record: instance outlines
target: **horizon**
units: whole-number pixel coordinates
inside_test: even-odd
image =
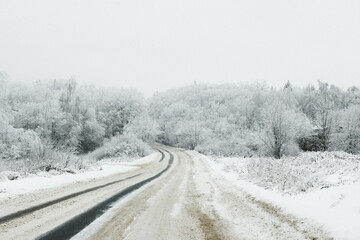
[[[194,81],[191,83],[169,87],[170,88],[162,89],[161,91],[157,90],[149,94],[148,94],[140,89],[130,87],[118,86],[113,86],[99,83],[95,82],[95,83],[84,81],[80,81],[76,78],[72,77],[62,79],[56,78],[58,79],[40,79],[29,81],[25,81],[12,79],[11,75],[3,71],[0,74],[4,74],[8,76],[5,79],[11,82],[21,83],[28,84],[36,83],[37,81],[41,81],[48,82],[56,80],[57,81],[67,81],[73,78],[78,84],[85,85],[92,85],[99,88],[107,89],[112,88],[133,90],[138,92],[146,98],[152,98],[155,94],[173,90],[179,88],[184,88],[189,87],[195,85],[210,85],[208,86],[217,85],[226,85],[245,86],[250,85],[261,84],[269,88],[273,88],[278,90],[284,87],[287,82],[286,80],[282,85],[277,86],[271,85],[265,81],[261,81],[243,82],[240,81],[236,82],[217,82],[213,83],[197,81]],[[345,91],[351,87],[355,87],[360,88],[360,84],[358,85],[355,84],[345,87],[340,86],[336,84],[332,84],[326,81],[319,80],[311,82],[306,85],[301,86],[293,84],[292,80],[288,80],[293,88],[301,89],[310,86],[317,88],[319,81],[327,84],[330,86],[334,86],[344,91]]]
[[[109,87],[120,87],[137,89],[146,96],[172,88],[191,84],[195,81],[210,83],[266,82],[268,86],[281,87],[289,80],[295,86],[304,87],[319,80],[343,88],[347,88],[356,84],[360,78],[360,71],[358,67],[360,52],[360,2],[356,1],[343,2],[322,0],[318,1],[267,1],[261,0],[248,2],[218,1],[176,1],[166,2],[158,0],[150,3],[143,0],[121,2],[109,0],[100,3],[95,1],[46,1],[36,0],[29,2],[21,0],[16,2],[10,1],[0,1],[0,30],[2,34],[0,41],[0,70],[8,73],[14,80],[29,81],[48,79],[66,79],[76,75],[77,81]]]

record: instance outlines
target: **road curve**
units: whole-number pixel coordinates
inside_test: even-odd
[[[205,158],[197,152],[162,146],[157,146],[162,154],[157,160],[147,166],[143,166],[140,170],[127,173],[112,179],[105,179],[109,182],[140,174],[139,176],[122,181],[107,187],[89,192],[36,211],[32,213],[0,225],[0,239],[32,239],[36,237],[40,239],[89,239],[93,240],[114,239],[139,240],[214,239],[295,239],[332,239],[322,228],[312,221],[295,217],[270,204],[257,200],[237,186],[227,180],[212,169]],[[29,218],[31,222],[31,229],[24,228]],[[70,212],[81,205],[83,211]],[[50,224],[44,228],[44,222]],[[23,232],[15,235],[14,231]],[[3,230],[7,230],[2,238]]]
[[[139,165],[139,169],[134,170],[124,173],[116,174],[106,177],[78,183],[66,185],[61,187],[44,190],[18,196],[0,201],[0,206],[7,206],[0,209],[0,239],[68,239],[80,231],[90,223],[88,219],[94,219],[100,215],[114,202],[134,190],[140,187],[150,181],[156,176],[168,169],[171,165],[172,160],[169,154],[165,155],[164,151],[159,150],[159,156],[149,163]],[[74,219],[80,220],[76,225],[72,224],[72,228],[67,227],[62,235],[54,235],[59,228],[68,225],[65,223],[74,223]]]
[[[168,163],[165,169],[155,175],[145,179],[137,183],[127,187],[118,192],[109,198],[99,203],[82,213],[76,216],[57,227],[36,238],[36,239],[41,240],[67,239],[69,239],[78,233],[100,216],[107,210],[112,207],[114,203],[130,193],[140,188],[146,184],[158,178],[170,168],[173,162],[173,155],[165,150],[159,150],[162,155],[162,157],[159,162],[163,161],[165,155],[162,151],[166,151],[170,156]]]

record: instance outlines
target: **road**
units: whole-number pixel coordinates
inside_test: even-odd
[[[258,201],[238,187],[218,174],[209,167],[205,158],[200,154],[196,152],[161,146],[159,158],[149,163],[142,165],[139,169],[109,177],[47,190],[24,195],[6,202],[0,202],[0,206],[7,206],[0,209],[0,239],[68,239],[72,237],[76,239],[154,239],[158,240],[163,239],[264,239],[331,239],[322,229],[309,220],[301,219],[283,212],[276,207],[264,202]]]

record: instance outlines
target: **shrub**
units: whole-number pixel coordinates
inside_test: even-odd
[[[96,159],[96,160],[100,160],[105,158],[118,157],[142,157],[150,153],[151,149],[149,145],[138,138],[133,134],[127,133],[125,134],[116,136],[112,138],[101,147],[91,153],[90,156]]]

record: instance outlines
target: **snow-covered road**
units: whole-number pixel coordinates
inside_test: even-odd
[[[331,239],[323,230],[312,222],[294,217],[267,203],[257,200],[212,170],[203,156],[194,151],[185,151],[173,148],[166,148],[174,157],[174,163],[171,170],[136,193],[119,202],[114,208],[95,221],[90,226],[74,238],[79,239],[218,239]]]
[[[96,180],[49,189],[41,193],[33,193],[14,198],[5,202],[0,202],[1,206],[9,205],[11,210],[1,210],[0,217],[14,211],[16,207],[20,209],[50,198],[57,198],[62,194],[67,194],[107,182],[141,173],[141,175],[95,191],[89,192],[5,223],[0,225],[0,239],[31,239],[57,226],[107,198],[120,190],[125,188],[162,171],[167,165],[172,155],[173,163],[168,171],[120,200],[110,209],[98,218],[73,238],[78,239],[225,239],[331,239],[322,229],[309,220],[301,219],[283,212],[278,208],[265,202],[259,201],[219,174],[210,167],[207,160],[200,154],[194,151],[184,151],[180,149],[166,147],[164,161],[159,162],[160,156],[135,170],[115,175],[100,180]]]
[[[156,153],[139,161],[134,162],[131,167],[125,165],[125,173],[123,167],[114,166],[118,172],[109,170],[102,171],[105,173],[93,172],[89,172],[82,176],[67,175],[53,177],[60,182],[55,184],[52,178],[47,179],[43,177],[42,181],[49,181],[49,184],[43,183],[41,189],[25,182],[37,183],[40,179],[36,178],[22,179],[18,181],[23,183],[24,194],[19,194],[20,185],[12,186],[8,182],[3,185],[8,187],[6,194],[0,198],[0,239],[33,239],[49,231],[89,209],[98,203],[102,202],[122,190],[155,175],[166,167],[167,161],[158,162],[162,157],[160,153]],[[91,173],[95,176],[90,178]]]

